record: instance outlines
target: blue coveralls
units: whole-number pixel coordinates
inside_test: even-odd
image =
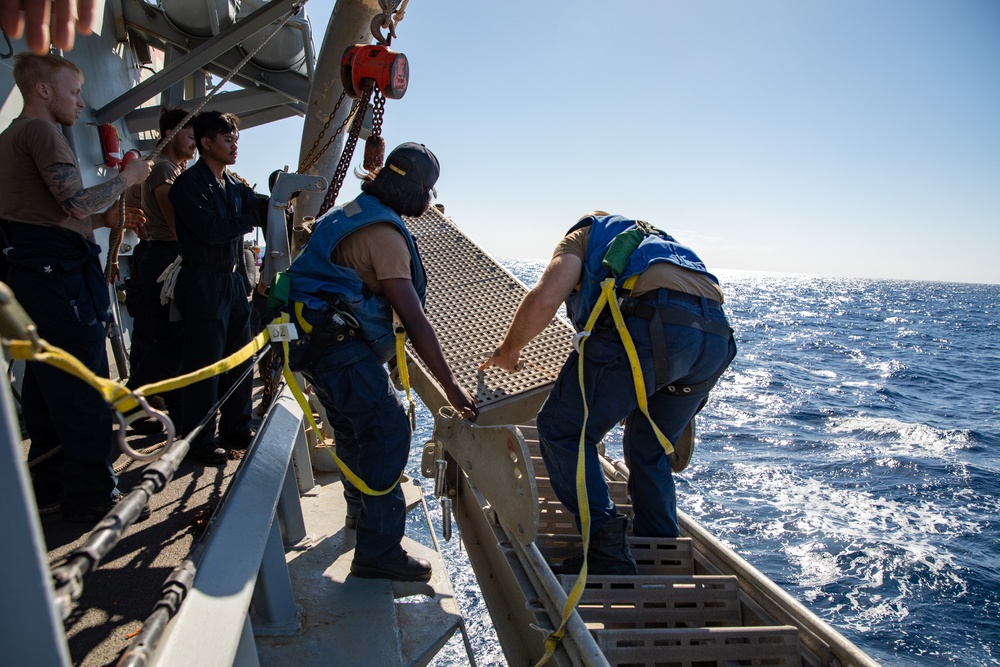
[[[99,261],[100,247],[72,230],[10,222],[10,238],[8,283],[20,303],[37,326],[40,337],[71,354],[99,377],[110,377],[106,348],[106,325],[112,320],[109,291]],[[111,464],[114,446],[111,410],[98,391],[66,372],[44,363],[27,362],[21,396],[23,420],[31,442],[28,458],[33,461],[61,444],[62,451],[31,467],[34,489],[40,505],[60,498],[63,510],[74,511],[106,503],[118,494],[117,479]]]
[[[620,337],[606,313],[584,343],[584,372],[588,413],[585,443],[586,482],[592,534],[617,515],[599,460],[596,444],[619,422],[625,419],[624,452],[630,475],[628,486],[634,511],[633,532],[636,536],[678,537],[675,490],[670,461],[638,406],[630,363]],[[706,402],[712,382],[693,391],[671,394],[666,386],[693,386],[718,377],[736,354],[733,339],[674,324],[662,324],[662,345],[651,343],[651,322],[637,315],[625,319],[640,360],[650,414],[662,433],[673,443],[679,439],[685,427]],[[579,352],[572,352],[537,417],[541,451],[555,493],[564,506],[579,519],[576,485],[576,465],[584,410],[578,378]],[[661,308],[676,309],[722,323],[728,323],[720,303],[704,298],[660,289],[644,296],[643,302]],[[584,281],[586,290],[587,270],[599,283],[598,266],[615,234],[629,227],[617,216],[594,219],[588,243]],[[577,313],[570,312],[578,329],[582,328],[596,299],[591,289],[586,304],[574,303]],[[700,264],[693,252],[676,244],[657,259],[653,250],[647,260],[678,262],[675,250],[680,247]],[[654,377],[654,355],[669,360],[668,377]]]
[[[363,296],[365,289],[356,271],[334,264],[330,258],[334,246],[351,232],[378,221],[395,224],[408,243],[411,260],[411,274],[418,297],[424,299],[425,277],[417,248],[399,215],[372,196],[363,194],[353,201],[330,211],[318,221],[308,245],[289,270],[291,281],[290,300],[305,303],[304,317],[316,329],[328,318],[329,302],[337,302],[339,308],[352,312],[361,323],[361,334],[326,346],[312,367],[300,367],[309,343],[304,337],[290,347],[289,361],[293,369],[300,370],[308,378],[326,410],[335,437],[338,457],[373,490],[387,489],[397,481],[405,467],[410,448],[411,430],[405,407],[392,384],[384,363],[393,352],[390,304],[382,297]],[[405,553],[400,544],[405,530],[405,497],[397,484],[388,495],[365,496],[345,480],[345,494],[349,515],[358,517],[355,559],[369,565],[392,561]]]
[[[127,386],[131,389],[176,376],[180,373],[182,349],[182,322],[170,320],[171,304],[161,304],[159,295],[163,284],[156,281],[163,272],[178,256],[177,241],[162,241],[144,240],[136,248],[142,248],[136,263],[134,282],[137,303],[136,310],[142,313],[143,325],[147,340],[140,355],[136,355],[136,341],[133,342],[130,360],[134,360]],[[172,418],[178,423],[181,413],[181,391],[174,391],[163,395],[169,406]],[[137,321],[136,329],[140,328]]]
[[[246,279],[238,269],[243,252],[243,235],[265,222],[267,196],[257,194],[247,185],[226,172],[224,189],[219,185],[209,167],[201,160],[177,177],[168,195],[174,209],[179,251],[183,259],[173,295],[182,318],[183,346],[181,373],[187,373],[216,362],[241,348],[251,340],[249,324],[250,310],[246,289]],[[250,360],[231,371],[185,387],[182,400],[182,432],[186,434],[202,420],[219,397],[225,393],[246,367]],[[219,410],[219,437],[223,444],[245,445],[249,442],[252,399],[252,377],[247,377]],[[191,443],[192,448],[204,451],[214,449],[215,414]]]

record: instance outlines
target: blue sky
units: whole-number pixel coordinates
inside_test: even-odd
[[[409,139],[427,144],[440,158],[439,200],[459,226],[497,257],[547,258],[556,242],[580,215],[597,208],[647,220],[694,248],[711,268],[774,271],[828,275],[1000,283],[1000,35],[1000,3],[995,0],[735,0],[528,2],[411,0],[393,46],[410,59],[410,86],[404,98],[387,102],[384,131],[388,148]],[[242,133],[237,171],[262,186],[272,169],[297,164],[302,119],[290,119]],[[318,48],[334,1],[310,0],[307,6]],[[357,181],[349,176],[339,202],[357,194]]]

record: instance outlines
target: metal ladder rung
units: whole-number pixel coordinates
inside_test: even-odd
[[[703,665],[724,665],[735,664],[752,667],[798,667],[802,664],[798,646],[798,630],[791,626],[747,627],[746,628],[650,629],[600,630],[593,634],[611,666],[626,665],[630,667],[659,667],[663,665],[674,667],[699,667]]]

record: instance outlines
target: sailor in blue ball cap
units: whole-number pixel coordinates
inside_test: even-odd
[[[436,335],[424,312],[426,278],[418,250],[402,216],[418,216],[427,211],[441,168],[435,155],[422,144],[407,142],[392,150],[383,167],[365,174],[359,197],[328,212],[317,221],[307,246],[289,269],[290,282],[289,297],[302,338],[289,347],[289,364],[308,378],[325,408],[335,436],[339,458],[373,490],[387,489],[398,481],[408,458],[411,430],[406,410],[383,365],[395,354],[394,312],[420,357],[445,391],[450,403],[469,420],[479,415],[474,398],[457,381],[445,360]],[[405,525],[405,499],[398,484],[385,495],[365,495],[345,480],[345,497],[348,506],[347,527],[357,529],[357,541],[351,569],[353,576],[411,581],[429,580],[432,569],[427,561],[409,556],[401,546]]]

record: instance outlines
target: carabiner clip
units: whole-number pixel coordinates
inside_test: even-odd
[[[150,406],[145,397],[141,395],[132,395],[142,408],[143,413],[136,412],[132,413],[132,422],[141,415],[155,419],[162,423],[167,433],[167,439],[165,444],[149,454],[142,454],[129,446],[126,439],[126,432],[128,424],[123,414],[117,410],[113,412],[119,425],[118,436],[118,444],[123,453],[140,462],[149,462],[157,460],[169,449],[175,438],[176,432],[173,422],[167,414]]]

